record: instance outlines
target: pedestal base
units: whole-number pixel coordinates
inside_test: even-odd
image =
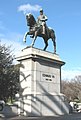
[[[65,100],[65,96],[60,93],[61,91],[61,66],[65,64],[64,63],[60,58],[58,55],[50,53],[51,52],[47,52],[34,48],[28,47],[21,52],[20,56],[17,57],[17,60],[20,61],[22,67],[20,69],[20,87],[21,85],[20,92],[20,99],[19,110],[19,114],[22,114],[26,116],[53,116],[57,114],[61,115],[64,114],[69,113],[69,107],[67,101]]]

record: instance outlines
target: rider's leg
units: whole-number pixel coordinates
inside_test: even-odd
[[[45,34],[45,22],[43,22],[42,25],[43,29],[42,34]]]

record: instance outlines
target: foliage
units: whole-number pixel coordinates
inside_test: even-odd
[[[10,54],[13,52],[9,49],[12,48],[10,46],[6,47],[5,44],[3,45],[0,44],[0,99],[4,100],[6,102],[11,96],[11,101],[15,95],[18,91],[19,90],[18,86],[19,78],[19,69],[18,65],[13,65],[13,63],[14,55]]]
[[[75,78],[69,81],[62,81],[62,93],[64,93],[67,97],[69,101],[75,101],[79,102],[80,101],[81,103],[81,76],[76,76]]]

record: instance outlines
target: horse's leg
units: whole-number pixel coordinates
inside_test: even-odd
[[[45,45],[45,46],[43,50],[45,51],[48,45],[48,41],[45,41],[44,39]]]
[[[51,38],[53,42],[54,49],[54,53],[56,53],[56,38],[55,33],[52,29],[51,32]]]
[[[36,39],[37,37],[37,32],[36,30],[34,36],[31,46],[33,47]]]
[[[54,53],[56,53],[56,42],[54,37],[52,40],[53,41],[54,49]]]
[[[24,36],[23,41],[26,42],[26,39],[29,32],[26,32]]]

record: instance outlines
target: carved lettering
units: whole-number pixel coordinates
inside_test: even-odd
[[[51,78],[51,75],[46,74],[42,74],[43,77],[47,77]]]
[[[40,74],[42,75],[42,79],[48,81],[54,81],[55,76],[52,74],[44,73]]]

